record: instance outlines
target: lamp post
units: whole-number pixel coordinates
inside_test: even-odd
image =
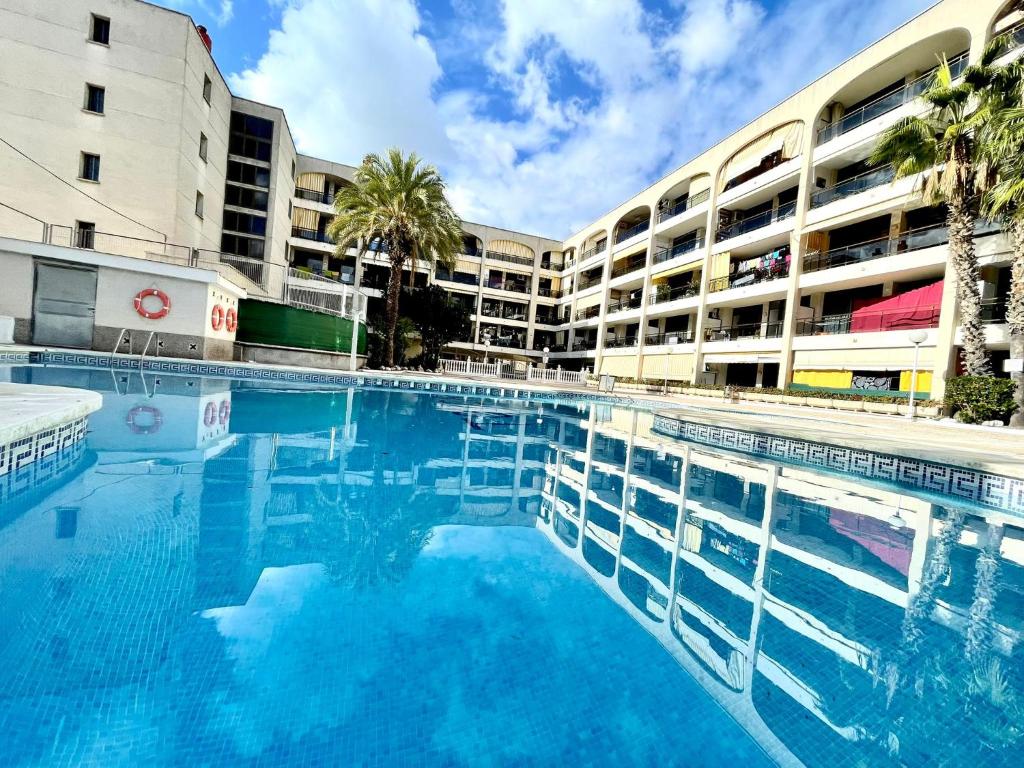
[[[491,343],[491,338],[489,333],[484,335],[483,341],[485,348],[485,353],[484,364],[487,365],[488,361],[489,350]]]
[[[546,370],[548,363],[550,350],[548,346],[545,346],[542,351],[542,360],[545,371]]]
[[[911,420],[915,418],[916,399],[915,397],[920,345],[927,339],[927,332],[921,329],[910,332],[908,338],[914,345],[914,357],[910,384],[908,410],[907,418]]]

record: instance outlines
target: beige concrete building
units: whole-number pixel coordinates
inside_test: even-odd
[[[866,161],[881,132],[899,118],[923,110],[918,96],[942,55],[959,74],[1000,31],[1013,31],[1005,59],[1021,54],[1024,28],[1005,0],[944,0],[562,242],[467,222],[464,251],[451,274],[420,266],[412,281],[440,285],[472,309],[472,331],[449,350],[458,356],[496,354],[539,361],[547,348],[551,363],[625,377],[758,386],[795,385],[898,392],[908,388],[917,332],[921,331],[919,388],[937,396],[956,367],[957,311],[940,210],[924,206],[915,178],[893,183],[889,169],[870,167]],[[188,16],[135,0],[0,0],[0,83],[3,111],[0,235],[152,258],[161,242],[217,268],[251,296],[315,309],[346,304],[355,289],[380,298],[388,275],[386,253],[337,252],[326,235],[336,189],[352,180],[353,167],[298,154],[282,110],[232,96],[200,31]],[[1008,348],[1004,311],[1009,277],[1007,240],[995,228],[979,221],[978,238],[989,343],[998,364]]]

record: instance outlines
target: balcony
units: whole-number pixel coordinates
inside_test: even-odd
[[[704,238],[697,238],[695,239],[682,242],[670,247],[664,247],[659,249],[655,254],[652,260],[652,264],[659,264],[690,252],[696,251],[704,246]]]
[[[981,301],[981,319],[984,324],[1001,324],[1006,322],[1008,306],[1008,298],[995,298]],[[1024,32],[1021,36],[1024,37]]]
[[[884,238],[847,246],[806,254],[803,263],[803,273],[810,273],[847,265],[861,263],[909,252],[948,244],[948,228],[942,224],[908,231],[894,238]],[[996,224],[985,221],[977,221],[973,237],[977,238],[998,233],[1001,228]]]
[[[846,198],[876,187],[892,182],[894,178],[894,171],[892,166],[884,166],[847,179],[832,186],[817,191],[811,195],[810,208],[817,208],[838,200]]]
[[[617,245],[626,241],[648,230],[650,224],[649,220],[644,220],[635,225],[616,233],[615,240],[615,244]]]
[[[652,305],[664,303],[681,299],[697,296],[700,290],[699,283],[694,282],[685,285],[671,288],[665,285],[658,286],[655,293],[650,296],[649,300]]]
[[[297,227],[292,227],[291,232],[292,237],[310,241],[333,245],[334,241],[324,232],[320,232],[316,230],[308,229]]]
[[[717,328],[705,328],[704,341],[733,341],[745,339],[757,339],[778,338],[782,336],[783,323],[779,321],[764,323],[744,323],[734,324]]]
[[[530,294],[530,288],[528,284],[522,283],[518,283],[511,281],[489,281],[485,287],[496,290],[500,290],[524,294]]]
[[[779,205],[777,209],[763,211],[736,221],[716,231],[716,242],[721,242],[765,227],[773,223],[787,219],[794,216],[796,211],[796,200]]]
[[[574,339],[572,346],[572,351],[576,352],[583,351],[595,351],[597,347],[597,343],[596,339]]]
[[[827,315],[814,319],[798,320],[796,333],[800,336],[833,335],[867,332],[937,328],[939,323],[940,306],[922,306],[874,311],[868,310],[859,310],[855,312]]]
[[[609,349],[631,347],[639,346],[639,337],[634,334],[630,335],[618,336],[613,336],[607,339],[604,344],[604,348]]]
[[[530,267],[532,268],[534,262],[533,258],[496,251],[486,250],[488,260],[495,260]]]
[[[479,276],[467,273],[456,273],[452,274],[439,269],[434,277],[438,280],[445,281],[474,286],[479,286]]]
[[[485,306],[481,308],[481,316],[488,318],[524,322],[526,321],[526,313],[525,308],[521,309],[508,307],[501,307]]]
[[[819,130],[816,137],[816,146],[821,145],[895,109],[914,100],[927,89],[936,70],[932,69],[922,76],[879,97],[873,101],[846,114],[835,122]],[[968,63],[968,55],[966,52],[948,61],[954,79],[962,74]]]
[[[610,276],[612,279],[638,271],[643,269],[646,264],[646,253],[636,257],[632,257],[621,262],[614,264]]]
[[[582,262],[596,255],[605,251],[607,246],[607,241],[603,241],[581,253],[579,260]],[[574,261],[567,261],[565,266],[570,266]]]
[[[761,266],[725,277],[717,278],[710,280],[708,289],[709,293],[758,284],[788,277],[790,271],[788,261],[784,258],[777,258],[767,267]]]
[[[613,302],[608,305],[608,314],[635,309],[641,307],[643,303],[643,299],[641,295],[636,295],[631,297],[623,299]]]
[[[559,325],[563,322],[557,314],[537,314],[535,317],[535,322],[542,325],[555,326]]]
[[[589,307],[583,309],[577,310],[574,317],[578,321],[598,317],[600,313],[600,305],[597,305]]]
[[[1004,38],[1005,42],[1001,49],[1000,56],[1024,46],[1024,20],[1019,22],[998,35]]]
[[[540,265],[541,269],[555,271],[559,271],[569,264],[548,259],[542,259]]]
[[[539,287],[537,290],[537,296],[555,299],[559,299],[563,297],[564,293],[563,291],[544,287]]]
[[[294,196],[299,199],[306,200],[318,203],[329,205],[333,203],[333,198],[329,193],[302,187],[296,187]]]
[[[582,291],[592,287],[600,285],[603,279],[603,274],[599,274],[595,276],[589,276],[584,275],[580,277],[577,291]]]
[[[664,211],[659,212],[658,217],[658,222],[660,223],[676,216],[710,199],[710,190],[705,190],[689,197]]]
[[[695,333],[692,329],[683,331],[671,331],[662,333],[646,335],[644,340],[645,346],[655,346],[691,343],[695,342]]]

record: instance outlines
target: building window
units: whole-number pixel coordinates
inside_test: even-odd
[[[90,41],[104,45],[109,45],[110,19],[93,14],[91,17],[91,22]]]
[[[212,93],[212,81],[208,75],[204,75],[203,96],[204,100],[209,104],[211,103]]]
[[[270,162],[272,153],[272,146],[274,126],[272,121],[235,111],[231,113],[230,124],[229,153],[265,162]]]
[[[105,88],[87,83],[86,88],[86,93],[85,110],[93,113],[100,114],[104,114]]]
[[[197,191],[196,193],[195,212],[198,217],[202,219],[204,215],[204,197],[201,192]]]
[[[81,152],[81,164],[79,178],[88,181],[98,182],[100,174],[100,155]]]
[[[93,249],[95,246],[95,223],[91,222],[76,221],[73,246],[80,248]]]
[[[203,162],[207,162],[208,154],[208,140],[207,136],[201,132],[199,142],[199,155]]]

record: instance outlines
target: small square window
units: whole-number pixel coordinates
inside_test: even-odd
[[[100,156],[95,154],[81,152],[81,158],[80,179],[98,182],[100,175]]]
[[[105,45],[109,45],[110,19],[92,14],[91,19],[90,41]]]
[[[86,95],[85,110],[93,113],[100,114],[104,114],[105,88],[87,83],[86,88]]]
[[[204,100],[209,104],[211,103],[212,93],[212,81],[208,75],[204,75],[203,96]]]
[[[91,222],[76,221],[74,236],[74,247],[89,249],[93,249],[95,241],[95,223]]]
[[[199,142],[199,155],[203,162],[207,162],[208,154],[208,140],[207,136],[201,132]]]
[[[204,214],[204,197],[201,192],[197,191],[196,193],[195,212],[199,218],[203,218]]]

